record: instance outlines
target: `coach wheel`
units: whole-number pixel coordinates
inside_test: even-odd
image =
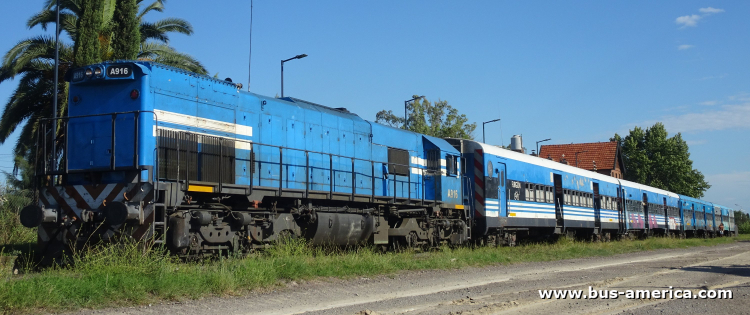
[[[505,241],[508,246],[512,247],[516,245],[516,233],[505,233]]]

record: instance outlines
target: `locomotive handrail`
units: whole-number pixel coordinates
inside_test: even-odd
[[[38,174],[39,170],[35,168],[35,176],[44,175],[61,175],[70,174],[68,152],[69,154],[69,120],[82,118],[106,116],[111,116],[111,136],[110,147],[111,153],[110,162],[110,166],[106,168],[89,168],[79,171],[84,172],[109,170],[138,169],[138,144],[139,146],[138,138],[140,129],[138,124],[140,113],[150,113],[154,115],[154,124],[158,126],[158,118],[156,112],[149,110],[130,111],[96,114],[70,116],[64,117],[44,118],[40,119],[41,127],[40,133],[45,134],[43,146],[44,166],[42,170],[42,174]],[[134,147],[133,166],[122,168],[124,167],[117,168],[115,163],[116,137],[115,132],[117,117],[123,115],[130,115],[131,113],[134,118]],[[47,149],[48,145],[46,136],[48,123],[54,121],[62,121],[65,125],[65,132],[63,156],[64,164],[64,169],[60,170],[48,171],[48,165],[51,161],[53,165],[57,165],[57,157],[47,157]],[[52,145],[56,145],[56,130],[52,130],[53,134]],[[37,151],[39,142],[37,140]]]
[[[279,185],[277,189],[280,193],[285,190],[283,186],[284,167],[294,163],[284,163],[284,150],[287,150],[304,153],[305,163],[304,161],[305,172],[304,191],[305,197],[309,196],[311,185],[316,183],[310,178],[310,154],[320,154],[322,157],[321,161],[325,160],[324,156],[328,156],[329,163],[327,172],[330,172],[329,187],[329,196],[335,194],[334,188],[336,184],[334,174],[338,172],[351,172],[351,196],[352,200],[357,193],[356,180],[358,176],[362,175],[371,177],[370,197],[375,198],[375,163],[387,166],[404,166],[408,171],[406,175],[393,175],[393,179],[387,179],[392,182],[393,192],[392,198],[394,203],[399,199],[413,200],[411,184],[422,186],[418,189],[420,196],[415,199],[425,200],[425,176],[431,170],[425,166],[387,162],[376,161],[372,159],[360,158],[338,154],[305,149],[293,148],[285,146],[261,143],[243,139],[228,139],[218,136],[208,135],[219,138],[221,155],[225,146],[224,141],[229,140],[236,142],[250,144],[250,153],[252,157],[257,150],[256,146],[279,149],[279,157],[277,162],[266,162],[257,160],[251,157],[251,164],[258,163],[258,170],[263,163],[279,164]],[[349,159],[351,168],[347,170],[334,169],[333,157]],[[355,165],[358,161],[370,164],[371,174],[358,174]],[[423,176],[421,181],[413,181],[411,174],[417,168]],[[398,196],[398,185],[407,184],[405,195]],[[254,176],[249,175],[249,187],[251,192],[256,186]],[[223,176],[224,160],[223,156],[219,160],[220,177]],[[187,134],[198,134],[187,130],[180,131]],[[219,186],[220,192],[224,181],[220,178]],[[339,166],[346,162],[338,162]],[[262,180],[260,172],[258,180]],[[178,176],[175,180],[182,181]],[[401,180],[397,177],[407,177]],[[189,180],[187,175],[185,181]],[[392,197],[386,195],[382,197]],[[256,167],[252,164],[251,168]]]

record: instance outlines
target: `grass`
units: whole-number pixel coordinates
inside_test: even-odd
[[[732,242],[736,239],[750,240],[747,235],[736,238],[698,239],[685,240],[656,238],[639,241],[629,241],[605,243],[588,243],[563,240],[553,244],[531,244],[519,247],[481,248],[446,248],[426,253],[403,252],[399,253],[380,253],[371,247],[348,250],[312,247],[301,241],[292,241],[275,247],[263,253],[245,257],[233,257],[184,264],[156,249],[144,251],[138,244],[123,244],[95,249],[74,257],[74,265],[66,268],[53,268],[14,276],[9,274],[0,275],[0,313],[13,313],[35,311],[56,311],[144,304],[162,301],[193,299],[208,296],[239,295],[255,289],[271,288],[293,280],[307,280],[325,277],[343,278],[394,273],[405,270],[442,269],[556,260],[597,256],[605,256],[646,250],[708,246]]]

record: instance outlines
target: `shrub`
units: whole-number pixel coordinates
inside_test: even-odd
[[[15,245],[34,242],[36,239],[36,230],[23,227],[20,222],[19,213],[21,209],[32,202],[32,192],[25,190],[14,190],[6,187],[0,189],[0,246]]]
[[[738,232],[741,234],[750,234],[750,222],[745,222],[738,226]]]

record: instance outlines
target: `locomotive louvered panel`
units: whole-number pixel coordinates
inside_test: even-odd
[[[198,166],[197,162],[198,146],[197,135],[178,131],[159,129],[159,150],[158,154],[159,164],[159,177],[163,179],[174,180],[178,179],[185,180],[198,180],[197,173]],[[178,154],[178,147],[179,149],[179,157]]]
[[[223,139],[211,136],[201,136],[200,165],[201,163],[201,181],[212,182],[220,182],[233,184],[235,181],[234,173],[235,167],[235,145],[233,140]]]

